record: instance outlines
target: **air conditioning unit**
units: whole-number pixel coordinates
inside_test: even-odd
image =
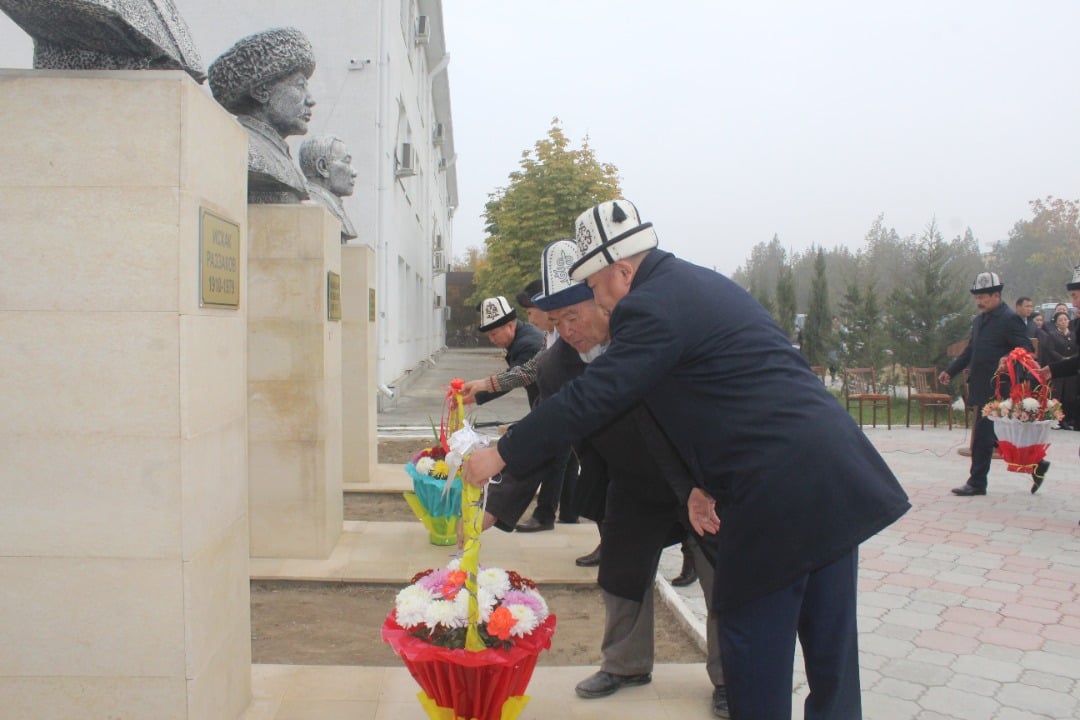
[[[442,123],[437,123],[434,125],[432,139],[433,144],[437,146],[442,144],[444,139],[444,127]]]
[[[417,17],[417,23],[415,39],[416,44],[419,45],[428,43],[430,36],[430,24],[428,16],[422,15]]]
[[[411,143],[401,143],[399,156],[396,160],[395,176],[398,178],[415,176],[417,173],[417,162],[416,153]]]

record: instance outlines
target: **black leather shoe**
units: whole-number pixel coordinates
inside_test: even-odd
[[[673,587],[683,587],[688,586],[697,580],[698,576],[694,565],[693,554],[683,551],[683,563],[679,574],[669,582]]]
[[[1033,485],[1030,492],[1033,494],[1037,492],[1045,479],[1046,474],[1050,466],[1050,462],[1042,459],[1038,464],[1034,472],[1032,473]]]
[[[580,567],[594,567],[599,565],[601,547],[599,544],[594,550],[586,555],[579,557],[575,559],[575,564]]]
[[[972,496],[982,496],[986,495],[986,488],[977,488],[968,484],[966,484],[960,487],[951,490],[954,495],[965,497]]]
[[[731,718],[730,714],[725,685],[715,686],[712,697],[712,708],[714,716],[727,719]]]
[[[539,521],[534,517],[530,517],[528,520],[515,526],[515,530],[519,532],[527,533],[545,531],[549,531],[554,529],[554,521],[546,522]]]
[[[651,682],[651,673],[636,675],[618,675],[603,671],[599,671],[577,685],[575,689],[578,696],[584,698],[596,698],[608,696],[614,693],[622,687],[644,685]]]

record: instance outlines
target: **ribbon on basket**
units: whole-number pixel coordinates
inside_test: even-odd
[[[995,378],[995,399],[983,405],[982,414],[994,423],[998,449],[1010,472],[1032,473],[1044,457],[1049,446],[1049,428],[1059,416],[1060,403],[1050,397],[1049,385],[1042,381],[1038,364],[1030,352],[1023,348],[1016,348],[1003,358]],[[1003,386],[1006,377],[1009,383],[1008,398],[1003,398]],[[1032,389],[1032,379],[1037,383]]]
[[[463,482],[461,503],[464,546],[459,568],[466,573],[465,589],[468,595],[468,625],[464,649],[475,652],[487,649],[479,634],[479,607],[477,602],[480,540],[487,491]],[[455,477],[468,454],[478,448],[487,446],[488,438],[480,435],[466,422],[462,393],[464,380],[454,378],[450,384],[444,421],[441,425],[440,439],[447,454],[446,459],[450,478]]]
[[[1024,397],[1025,389],[1039,402],[1041,408],[1045,408],[1049,392],[1049,386],[1042,382],[1039,372],[1039,366],[1032,353],[1024,348],[1016,347],[1002,360],[1010,383],[1010,399],[1015,403],[1021,402]],[[1037,390],[1032,391],[1028,379],[1018,380],[1018,366],[1027,372],[1040,385]],[[995,392],[997,399],[1002,400],[1002,377],[1000,369],[995,375]]]

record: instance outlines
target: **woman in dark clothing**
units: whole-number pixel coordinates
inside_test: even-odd
[[[1067,312],[1056,312],[1053,317],[1053,327],[1044,332],[1044,341],[1040,346],[1040,364],[1045,365],[1078,356],[1077,340],[1069,325],[1069,317]],[[1078,377],[1075,373],[1071,375],[1053,379],[1051,387],[1054,396],[1061,400],[1065,416],[1060,426],[1067,429],[1080,429],[1080,418],[1078,418]]]

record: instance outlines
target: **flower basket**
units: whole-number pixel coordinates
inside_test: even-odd
[[[402,659],[410,673],[422,689],[418,697],[430,720],[516,720],[529,700],[525,693],[535,667],[539,653],[550,647],[555,627],[555,616],[551,615],[529,635],[518,639],[510,649],[491,649],[475,652],[432,645],[397,624],[394,612],[387,617],[382,628],[382,637]]]
[[[999,453],[1006,462],[1009,471],[1031,474],[1045,457],[1048,446],[1051,426],[1063,417],[1060,402],[1050,396],[1050,389],[1040,378],[1038,365],[1030,352],[1022,348],[1016,348],[1003,358],[995,379],[995,399],[983,404],[982,415],[993,422]]]
[[[430,542],[435,545],[444,546],[454,545],[457,541],[457,525],[461,502],[462,481],[459,476],[450,481],[433,477],[419,472],[412,461],[405,465],[405,470],[413,480],[413,492],[404,492],[404,498],[428,531]],[[443,492],[449,481],[450,488],[444,497]]]
[[[1049,445],[1050,430],[1055,421],[1047,420],[1025,422],[1018,419],[990,416],[998,441],[998,451],[1006,462],[1009,471],[1031,474],[1040,461],[1044,459]]]
[[[417,574],[396,596],[395,607],[384,623],[381,636],[401,658],[422,689],[418,697],[430,720],[516,720],[529,699],[524,694],[540,652],[550,647],[556,621],[534,582],[511,570],[479,566],[479,555],[485,491],[473,485],[463,485],[457,471],[472,451],[487,445],[488,440],[476,434],[465,420],[461,380],[454,379],[447,397],[448,411],[438,447],[419,452],[406,467],[417,491],[405,495],[436,543],[434,519],[456,517],[460,506],[463,542],[462,554],[444,569],[429,569]]]

